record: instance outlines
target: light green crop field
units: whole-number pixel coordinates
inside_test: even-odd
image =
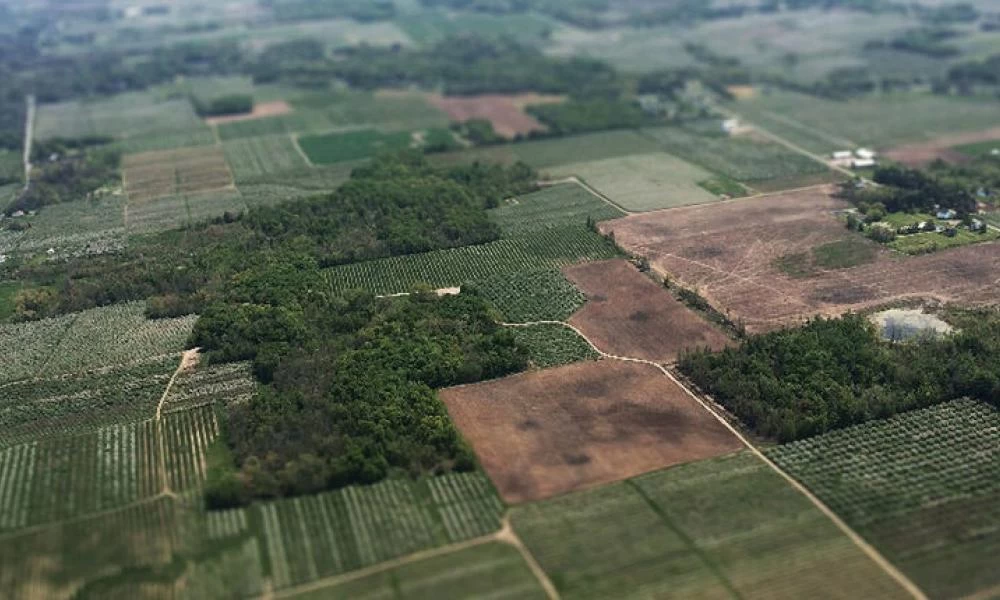
[[[15,183],[22,181],[24,172],[23,157],[21,152],[9,150],[0,150],[0,181],[7,181]]]
[[[416,561],[406,565],[335,585],[295,595],[295,600],[372,600],[411,599],[459,600],[471,598],[489,598],[499,600],[544,600],[548,597],[521,555],[514,547],[504,543],[491,542],[455,552]]]
[[[622,217],[626,214],[617,207],[610,204],[576,183],[567,183],[549,187],[536,192],[505,201],[500,207],[490,210],[490,218],[501,227],[506,235],[519,235],[558,226],[586,224],[588,218],[595,222]]]
[[[323,165],[372,157],[381,152],[398,150],[409,148],[413,142],[413,136],[407,132],[384,134],[373,129],[302,137],[297,141],[312,163]]]
[[[201,222],[230,213],[239,213],[247,209],[239,190],[221,190],[209,192],[165,196],[129,207],[127,215],[126,230],[131,235],[163,231]]]
[[[698,185],[712,178],[712,174],[667,153],[659,153],[635,155],[589,162],[570,163],[550,170],[553,176],[574,176],[578,177],[626,210],[638,212],[713,202],[720,198]]]
[[[720,598],[727,597],[797,599],[832,589],[849,598],[904,598],[908,595],[807,500],[752,454],[739,454],[692,463],[618,483],[512,509],[512,525],[564,598]]]
[[[995,156],[1000,155],[1000,140],[994,140],[990,141],[964,145],[953,148],[964,154],[975,157],[988,155]]]
[[[673,127],[643,130],[644,132],[662,145],[663,149],[692,163],[735,180],[746,183],[777,179],[792,178],[829,172],[829,168],[823,164],[799,153],[794,152],[779,144],[748,136],[732,137],[725,135],[702,135],[684,128]]]
[[[788,92],[772,91],[752,99],[732,103],[730,107],[749,121],[810,151],[823,154],[837,150],[865,146],[882,149],[908,142],[929,140],[945,134],[983,129],[1000,124],[1000,118],[994,100],[910,94],[887,95],[842,101],[830,101]]]
[[[279,173],[274,173],[238,182],[238,187],[244,201],[248,206],[271,205],[290,200],[331,192],[348,180],[353,169],[367,163],[367,159],[359,161],[347,161],[326,166],[310,167]]]
[[[501,240],[481,245],[435,251],[422,254],[400,256],[335,267],[325,270],[324,275],[332,290],[361,289],[378,294],[404,293],[412,290],[419,284],[427,284],[434,288],[462,286],[466,281],[482,279],[504,273],[510,274],[535,269],[556,268],[584,261],[617,258],[620,252],[607,240],[583,226],[543,230],[527,236]]]
[[[110,253],[122,250],[126,246],[124,219],[124,195],[109,194],[95,200],[81,200],[48,206],[35,215],[19,218],[32,227],[20,233],[9,232],[6,245],[0,233],[0,253],[27,255],[45,254],[53,258],[63,258]]]
[[[270,136],[253,137],[224,142],[223,147],[224,153],[236,180],[240,182],[270,174],[294,170],[308,165],[289,135],[268,135]]]
[[[465,13],[449,14],[437,11],[426,11],[413,15],[408,15],[397,24],[417,44],[430,45],[457,34],[470,34],[486,36],[510,35],[524,43],[540,43],[545,35],[553,30],[556,23],[540,15],[528,14],[494,15],[486,13]]]
[[[926,409],[919,410],[774,448],[767,455],[801,481],[932,597],[947,598],[973,596],[982,591],[988,598],[1000,584],[1000,572],[993,568],[1000,545],[1000,464],[996,455],[1000,414],[990,406],[974,400],[959,400]]]

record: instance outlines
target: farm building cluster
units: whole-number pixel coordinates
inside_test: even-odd
[[[871,149],[865,148],[859,148],[853,151],[847,150],[832,152],[832,164],[839,167],[857,169],[873,168],[877,166],[877,153]]]

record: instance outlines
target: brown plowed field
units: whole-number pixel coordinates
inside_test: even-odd
[[[205,146],[200,147],[126,155],[123,159],[125,189],[130,203],[136,204],[161,197],[183,193],[195,193],[224,189],[233,186],[233,178],[221,148],[217,146]]]
[[[495,132],[507,138],[512,138],[518,134],[526,134],[536,131],[543,131],[547,128],[536,119],[524,111],[525,107],[532,104],[541,104],[565,101],[563,97],[532,94],[523,94],[519,95],[485,95],[462,97],[445,97],[438,95],[430,96],[428,101],[447,114],[452,121],[462,122],[472,119],[486,119],[492,122]]]
[[[983,243],[921,256],[902,256],[880,248],[873,263],[838,270],[820,271],[808,278],[792,278],[778,270],[774,260],[853,235],[832,214],[833,210],[845,208],[847,204],[828,195],[832,188],[817,188],[758,198],[637,215],[601,224],[602,232],[614,231],[616,241],[630,252],[648,257],[656,270],[701,293],[711,304],[734,320],[742,320],[750,332],[768,331],[818,315],[836,315],[906,299],[933,299],[944,302],[994,303],[1000,300],[1000,243]]]
[[[512,503],[535,500],[619,480],[672,465],[724,454],[741,448],[740,442],[705,409],[652,365],[606,359],[524,374],[491,382],[442,390],[440,394],[455,422],[473,446],[481,462],[504,499]]]
[[[212,117],[204,118],[205,122],[210,125],[215,125],[227,123],[259,119],[269,117],[285,115],[293,112],[291,107],[286,101],[281,100],[277,101],[264,103],[255,103],[251,113]]]
[[[716,350],[721,349],[731,342],[729,338],[684,305],[625,260],[614,260],[567,267],[563,272],[587,297],[587,304],[568,321],[580,330],[601,350],[613,355],[638,358],[662,363],[676,360],[681,350],[706,347]]]
[[[943,136],[929,141],[903,145],[883,152],[886,157],[904,164],[917,167],[926,165],[939,158],[954,163],[968,162],[971,158],[953,149],[958,146],[996,140],[1000,141],[1000,126],[980,131]]]

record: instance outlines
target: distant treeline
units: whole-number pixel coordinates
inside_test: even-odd
[[[958,333],[939,339],[925,339],[908,343],[882,342],[874,326],[863,316],[854,315],[832,320],[818,319],[799,329],[790,329],[748,338],[739,346],[714,354],[703,350],[683,356],[678,365],[683,373],[759,435],[786,442],[962,397],[972,397],[1000,406],[1000,315],[994,309],[960,316]]]

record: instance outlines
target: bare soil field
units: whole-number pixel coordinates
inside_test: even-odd
[[[127,155],[123,158],[124,186],[130,203],[139,203],[170,195],[213,191],[233,187],[233,177],[220,146],[203,146],[176,150],[148,152]]]
[[[878,247],[873,262],[843,269],[818,271],[807,277],[792,278],[777,267],[776,260],[852,236],[831,213],[848,205],[830,195],[832,188],[821,187],[764,197],[631,216],[601,224],[602,232],[614,232],[617,243],[631,253],[647,256],[654,269],[701,293],[713,306],[734,320],[741,320],[750,332],[763,332],[798,323],[811,316],[824,315],[833,316],[904,300],[932,299],[941,302],[978,304],[995,303],[1000,296],[1000,243],[982,243],[920,256],[903,256]]]
[[[930,141],[903,145],[891,149],[884,152],[884,156],[909,166],[917,167],[926,165],[939,158],[954,163],[968,162],[971,158],[963,153],[956,151],[953,147],[996,140],[1000,140],[1000,126],[979,131],[942,136]]]
[[[618,356],[633,357],[662,363],[675,361],[682,350],[706,347],[716,350],[724,348],[731,340],[721,331],[712,326],[624,259],[571,266],[563,270],[567,278],[585,293],[588,301],[585,306],[571,317],[569,322],[580,330],[601,350]]]
[[[705,409],[651,365],[607,359],[528,373],[490,382],[441,390],[441,396],[452,418],[471,443],[504,500],[513,503],[537,500],[626,478],[673,465],[727,453],[741,448],[740,442]]]
[[[286,101],[280,100],[271,102],[259,103],[255,103],[252,112],[243,114],[209,117],[204,119],[207,124],[212,125],[251,120],[284,115],[292,113],[292,108]]]
[[[463,97],[448,97],[433,95],[428,97],[429,102],[447,114],[452,121],[465,121],[471,119],[486,119],[492,122],[494,130],[500,135],[510,139],[519,134],[526,134],[536,131],[543,131],[547,128],[532,116],[525,112],[526,107],[533,104],[556,103],[565,101],[565,97],[534,94],[521,94],[519,95],[486,95]]]

